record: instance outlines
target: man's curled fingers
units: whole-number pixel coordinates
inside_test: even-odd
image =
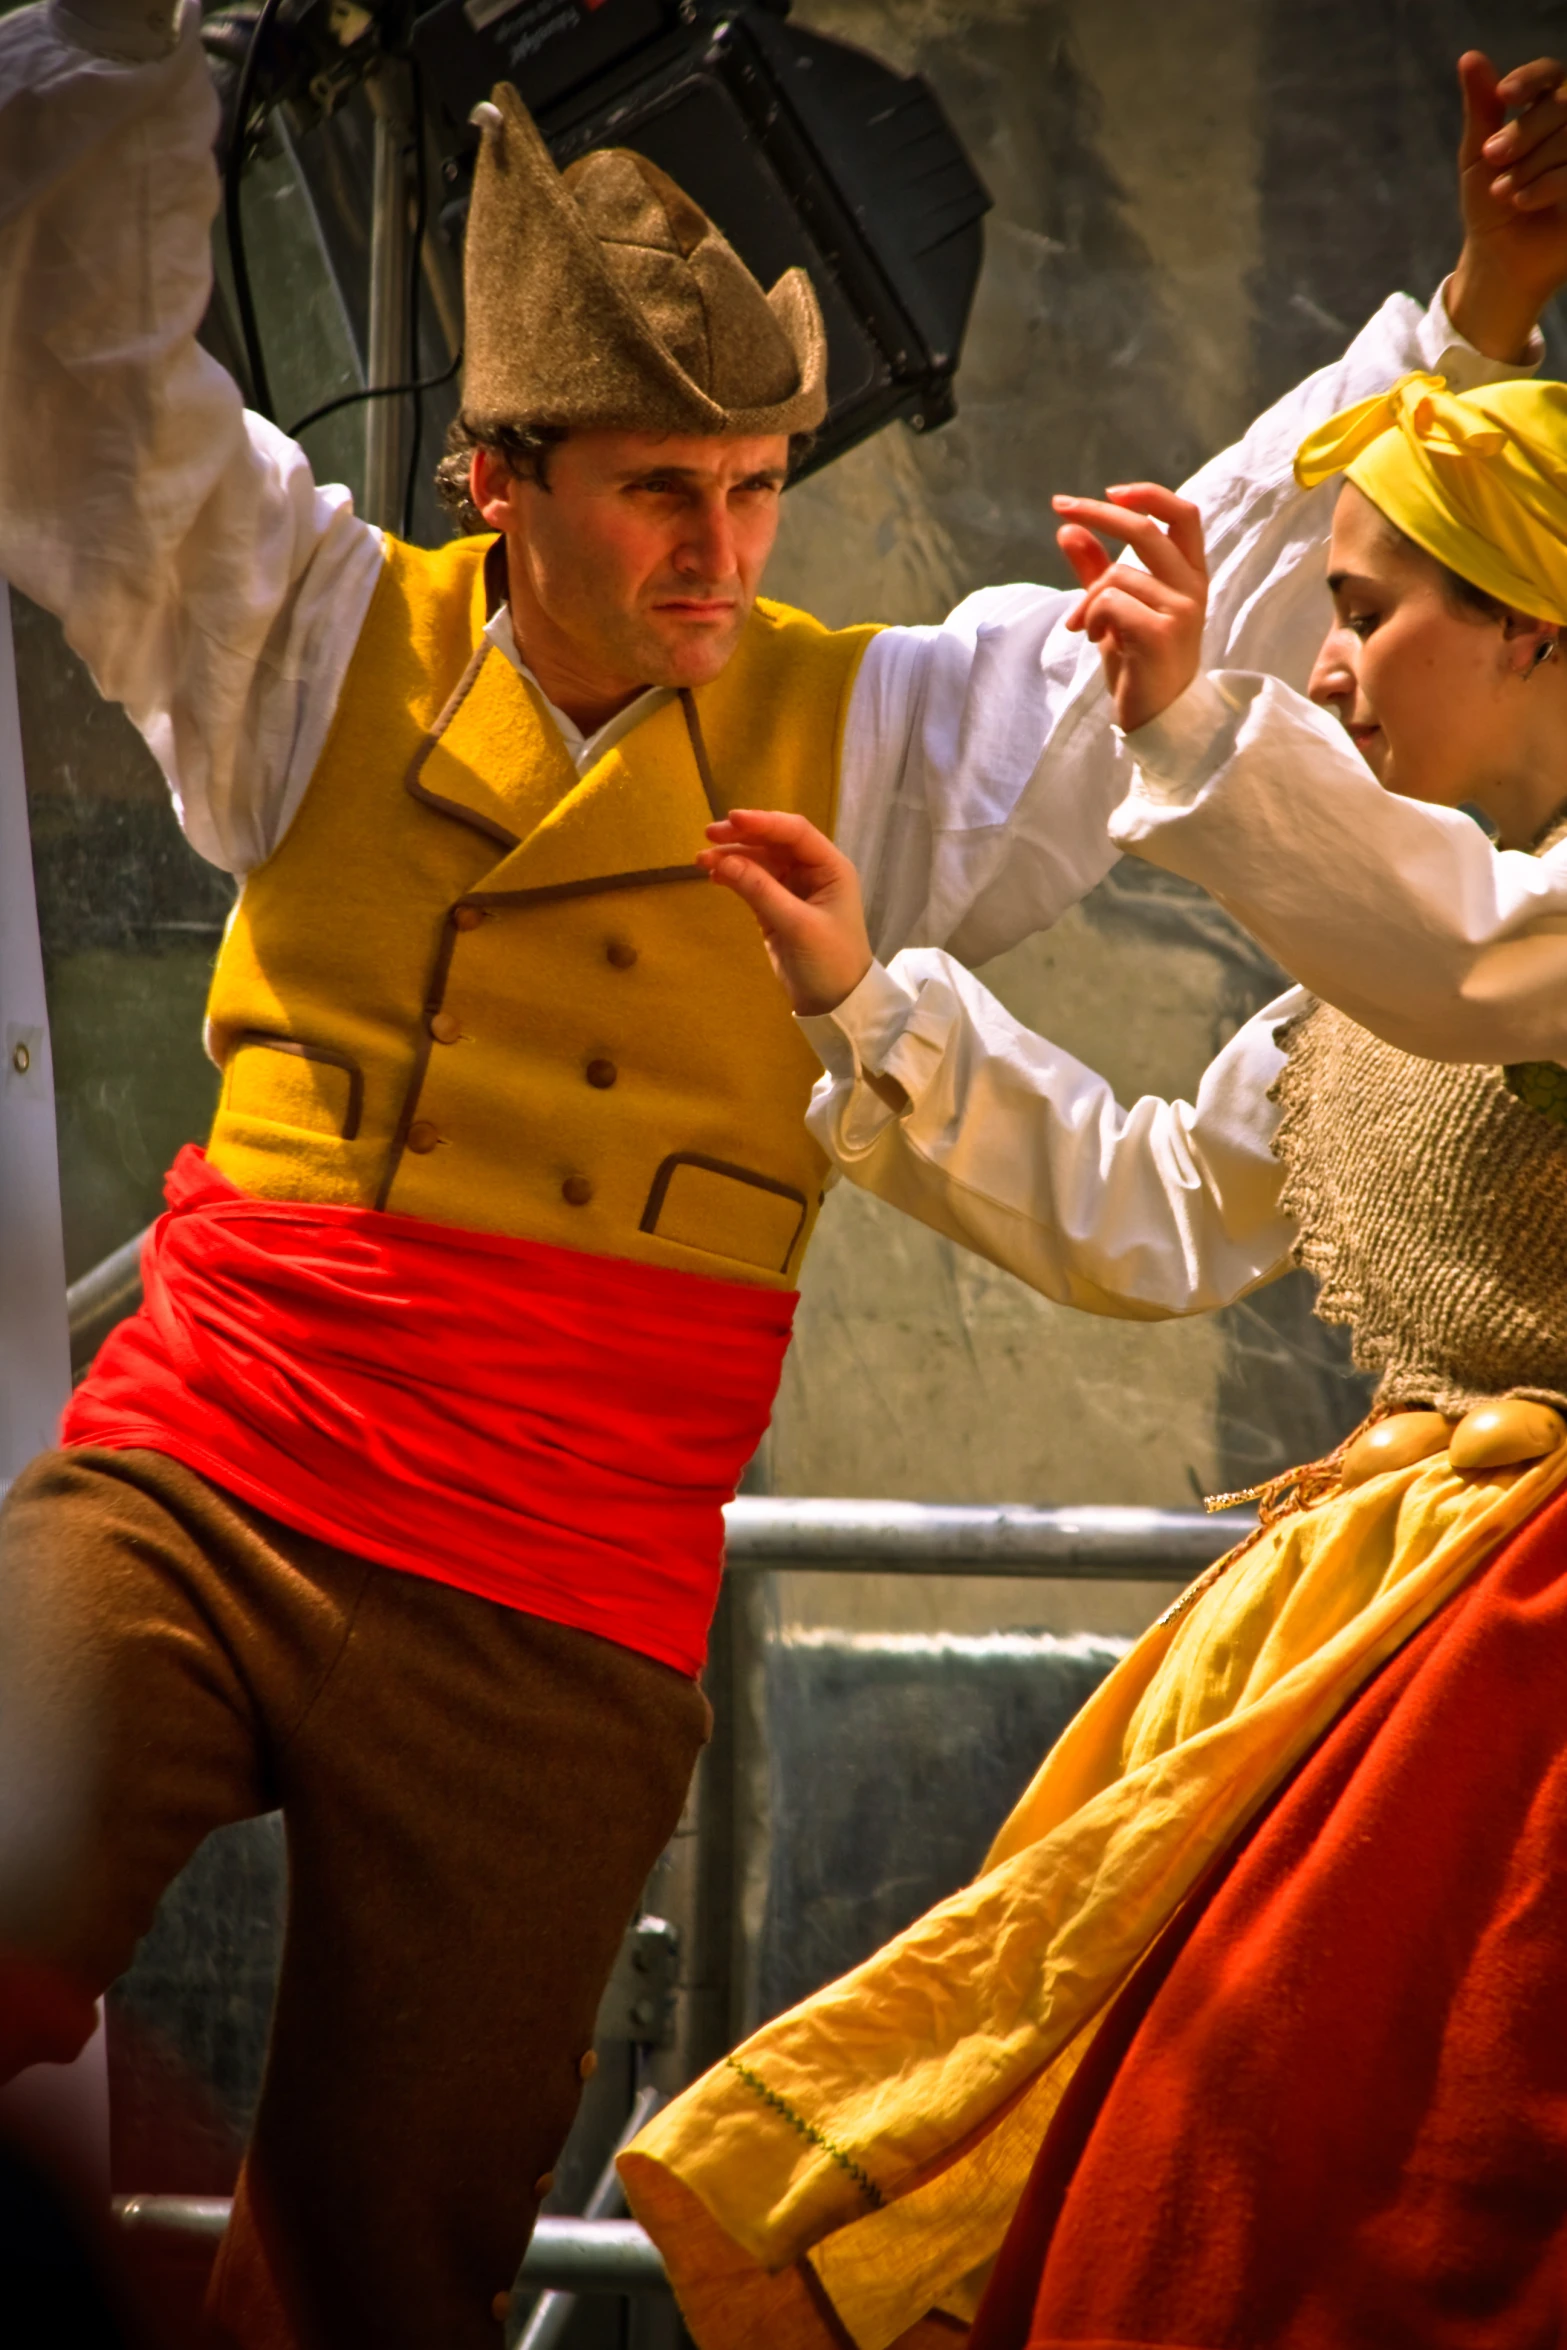
[[[1206,581],[1206,553],[1202,515],[1197,504],[1160,484],[1143,482],[1126,485],[1111,485],[1106,496],[1118,509],[1129,510],[1148,516],[1165,526],[1170,541],[1200,578]]]
[[[1094,599],[1084,622],[1083,631],[1092,643],[1099,644],[1108,638],[1114,644],[1124,649],[1153,647],[1169,624],[1169,616],[1122,587],[1108,587]]]
[[[1124,541],[1137,555],[1152,575],[1187,593],[1205,582],[1200,520],[1194,508],[1165,524],[1162,518],[1152,513],[1139,511],[1128,504],[1058,495],[1052,503],[1071,525],[1090,529]],[[1185,508],[1187,502],[1171,500]]]
[[[1091,617],[1108,596],[1123,597],[1165,618],[1174,618],[1189,606],[1190,598],[1187,592],[1157,579],[1147,572],[1120,565],[1110,568],[1085,594],[1067,621],[1068,628],[1085,631],[1097,642],[1097,631],[1090,625]]]

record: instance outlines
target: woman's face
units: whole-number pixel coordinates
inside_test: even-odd
[[[1512,739],[1534,714],[1523,701],[1533,646],[1510,640],[1503,622],[1454,610],[1437,565],[1394,533],[1374,505],[1351,483],[1344,484],[1335,512],[1327,570],[1336,616],[1316,660],[1308,688],[1311,699],[1339,717],[1378,781],[1388,790],[1444,805],[1488,804],[1495,779],[1511,770],[1521,746]]]

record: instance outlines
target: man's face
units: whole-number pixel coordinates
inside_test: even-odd
[[[731,656],[753,604],[776,531],[788,457],[787,437],[671,436],[603,430],[574,433],[547,457],[547,488],[511,475],[481,449],[473,462],[473,499],[487,523],[506,534],[512,616],[522,650],[542,678],[563,676],[580,698],[623,699],[645,686],[698,686],[715,677]]]

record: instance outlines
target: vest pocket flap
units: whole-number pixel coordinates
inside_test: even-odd
[[[809,1206],[804,1195],[793,1187],[726,1162],[696,1154],[674,1154],[664,1160],[654,1181],[639,1229],[664,1239],[776,1274],[786,1272],[804,1226]]]
[[[359,1068],[347,1055],[292,1039],[247,1032],[236,1040],[227,1062],[221,1109],[232,1116],[255,1118],[349,1141],[357,1136],[361,1119],[363,1086]]]

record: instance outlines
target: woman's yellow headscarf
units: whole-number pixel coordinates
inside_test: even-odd
[[[1437,374],[1410,373],[1383,395],[1350,407],[1305,438],[1295,457],[1295,479],[1306,489],[1341,471],[1409,538],[1471,583],[1517,610],[1567,626],[1567,383],[1514,380],[1455,395]]]

